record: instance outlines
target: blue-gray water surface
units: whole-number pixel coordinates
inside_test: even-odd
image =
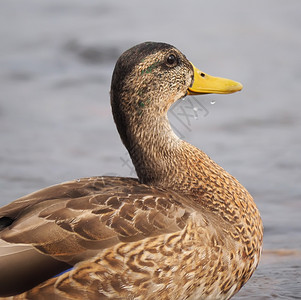
[[[172,125],[178,135],[201,149],[242,182],[252,194],[260,210],[265,228],[263,257],[258,268],[251,279],[233,299],[301,299],[301,112],[301,55],[301,0],[205,1],[145,1],[131,0],[127,1],[33,0],[22,1],[2,0],[0,6],[0,173],[1,206],[21,196],[41,188],[70,179],[98,175],[112,175],[135,176],[132,166],[115,128],[111,114],[109,99],[110,78],[116,59],[125,50],[138,43],[149,40],[167,42],[176,46],[200,69],[212,75],[227,77],[242,82],[245,87],[242,92],[231,95],[218,95],[191,97],[174,105],[169,114]]]

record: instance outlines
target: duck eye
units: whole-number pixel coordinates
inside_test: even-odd
[[[166,59],[167,64],[171,66],[172,65],[174,65],[177,61],[176,56],[174,54],[170,54],[167,58],[167,61]]]

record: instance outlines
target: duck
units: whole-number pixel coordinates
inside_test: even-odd
[[[248,281],[258,265],[262,249],[263,227],[259,211],[252,197],[243,185],[202,151],[177,136],[169,123],[167,111],[175,102],[191,95],[214,94],[228,94],[240,91],[243,85],[230,79],[210,76],[196,68],[175,46],[160,42],[145,42],[132,47],[123,53],[117,61],[112,76],[110,96],[113,117],[120,137],[130,156],[137,174],[137,178],[110,176],[100,176],[73,180],[45,188],[22,197],[0,209],[0,298],[5,299],[167,299],[230,299]]]

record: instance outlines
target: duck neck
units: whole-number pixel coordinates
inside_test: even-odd
[[[162,181],[162,178],[168,178],[171,162],[175,163],[175,153],[177,153],[181,146],[182,142],[175,134],[172,129],[168,120],[167,115],[157,116],[146,114],[142,111],[138,116],[131,116],[125,119],[127,124],[121,127],[117,125],[121,138],[129,153],[136,170],[137,175],[141,183],[153,185],[161,185]]]

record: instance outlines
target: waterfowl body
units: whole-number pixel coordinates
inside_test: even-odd
[[[167,118],[167,111],[171,104],[189,94],[216,93],[231,93],[239,90],[243,87],[234,81],[211,77],[195,68],[180,51],[168,44],[148,42],[135,46],[124,53],[117,61],[112,78],[111,93],[112,112],[119,134],[132,159],[138,178],[102,177],[85,178],[56,185],[25,196],[0,209],[0,296],[12,296],[17,299],[228,299],[236,293],[251,276],[259,262],[263,232],[261,218],[250,194],[237,180],[214,162],[202,151],[180,139],[173,133]]]

